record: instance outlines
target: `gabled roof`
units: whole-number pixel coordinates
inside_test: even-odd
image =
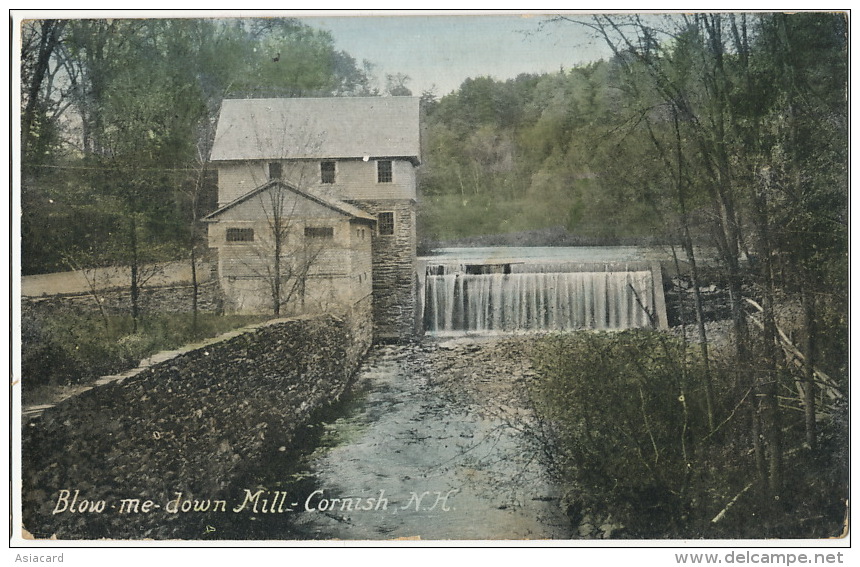
[[[412,97],[331,97],[325,98],[248,99],[227,99],[223,101],[211,157],[212,161],[258,159],[290,159],[407,158],[420,163],[419,99]]]
[[[220,216],[224,212],[252,198],[260,193],[276,186],[280,186],[298,195],[353,219],[368,221],[375,224],[376,218],[372,215],[352,205],[336,199],[313,194],[293,186],[281,180],[272,180],[226,204],[203,218],[203,222],[214,222],[218,220],[214,217]]]

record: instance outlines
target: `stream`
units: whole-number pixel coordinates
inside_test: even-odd
[[[484,540],[569,539],[570,525],[559,505],[559,494],[547,480],[538,459],[538,448],[511,423],[468,403],[460,403],[456,394],[422,372],[422,357],[437,356],[444,351],[413,346],[375,346],[358,374],[352,396],[338,405],[337,413],[316,424],[316,448],[297,463],[282,463],[273,468],[292,467],[288,480],[268,466],[272,479],[258,479],[268,490],[288,493],[282,504],[293,510],[287,523],[261,515],[250,518],[258,523],[246,536],[253,539],[372,540],[410,539],[433,540]]]

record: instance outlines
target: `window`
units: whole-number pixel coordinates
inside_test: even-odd
[[[254,242],[254,228],[228,228],[226,232],[226,238],[227,242]]]
[[[320,163],[321,179],[321,183],[326,184],[331,184],[335,183],[335,176],[336,170],[334,161],[324,161]]]
[[[279,162],[270,162],[268,165],[269,180],[278,179],[282,179],[282,164]]]
[[[333,238],[333,227],[305,227],[304,232],[305,236],[311,238],[326,238],[328,239]]]
[[[394,212],[382,212],[377,215],[378,225],[378,231],[379,235],[394,235]]]
[[[377,161],[377,183],[389,183],[393,181],[393,176],[392,161],[388,160]]]

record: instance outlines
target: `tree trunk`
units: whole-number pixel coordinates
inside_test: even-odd
[[[767,489],[768,481],[767,466],[765,456],[765,451],[762,440],[763,438],[761,423],[761,412],[759,404],[754,401],[750,404],[751,426],[751,432],[757,476],[762,485]]]
[[[765,377],[760,391],[763,414],[763,435],[767,444],[769,473],[769,489],[772,494],[778,495],[782,487],[783,474],[782,469],[783,448],[781,418],[778,397],[780,382],[778,343],[775,315],[772,250],[768,212],[767,188],[760,188],[756,196],[755,201],[759,238],[759,253],[761,265],[762,311],[763,324],[762,339],[762,362],[764,366],[761,375]]]
[[[43,81],[48,71],[50,60],[56,47],[59,43],[59,34],[65,24],[56,20],[48,19],[41,22],[41,33],[36,63],[31,83],[27,90],[27,102],[21,118],[22,122],[21,127],[22,138],[21,147],[23,155],[28,156],[31,150],[32,131],[39,105],[39,95]]]
[[[139,255],[137,234],[136,221],[132,215],[130,226],[131,276],[130,289],[133,332],[136,333],[138,329],[139,307]]]
[[[205,174],[205,164],[196,177],[192,188],[191,205],[190,242],[190,247],[192,286],[192,333],[196,335],[198,331],[198,305],[199,285],[196,266],[197,258],[196,250],[197,238],[198,199]]]
[[[198,329],[198,301],[199,285],[197,276],[196,261],[196,247],[192,241],[191,252],[191,265],[192,287],[192,333],[196,336]]]
[[[685,218],[685,249],[691,268],[691,277],[694,295],[699,342],[704,366],[704,372],[706,407],[709,431],[713,431],[715,427],[714,408],[714,397],[712,379],[710,371],[709,351],[705,324],[702,298],[697,264],[692,242]]]
[[[673,115],[678,173],[678,201],[680,209],[683,232],[683,239],[685,252],[690,265],[692,285],[694,290],[695,307],[700,347],[702,353],[705,375],[706,410],[708,419],[709,431],[714,431],[715,426],[714,417],[713,387],[710,371],[710,365],[708,347],[698,270],[689,223],[686,201],[685,188],[685,181],[687,177],[684,173],[684,161],[682,139],[678,119],[677,107],[673,106]]]
[[[281,312],[281,255],[282,239],[279,226],[277,225],[274,236],[275,240],[273,264],[273,280],[272,285],[273,313],[275,317],[279,317]]]
[[[815,337],[816,328],[815,321],[815,297],[805,284],[802,288],[802,300],[804,311],[804,326],[805,336],[803,349],[806,360],[803,368],[805,424],[807,445],[811,450],[815,450],[817,437],[816,426],[816,389],[814,377],[816,360]]]

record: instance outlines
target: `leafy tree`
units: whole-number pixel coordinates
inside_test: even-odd
[[[46,156],[50,155],[58,147],[61,127],[59,123],[59,119],[67,105],[64,94],[56,94],[59,87],[56,83],[60,69],[57,59],[57,54],[60,50],[66,22],[50,19],[39,21],[26,21],[22,25],[21,79],[22,93],[21,127],[22,133],[22,161],[29,168],[43,164]]]
[[[318,96],[375,94],[369,63],[359,64],[347,54],[336,50],[330,34],[309,28],[292,19],[151,19],[118,19],[34,20],[25,22],[22,31],[22,143],[25,150],[22,191],[25,273],[65,269],[58,243],[87,241],[97,253],[84,256],[96,263],[126,261],[135,254],[116,254],[116,228],[94,231],[75,219],[85,211],[90,223],[98,210],[106,216],[94,226],[113,226],[117,210],[128,216],[125,242],[130,244],[130,215],[136,215],[135,227],[151,226],[147,259],[164,260],[185,255],[180,250],[194,244],[182,226],[189,217],[199,216],[182,184],[203,173],[199,165],[208,153],[221,101],[226,96]],[[107,209],[92,205],[116,199]],[[55,222],[44,222],[46,214]]]
[[[394,74],[386,74],[386,83],[385,92],[391,96],[412,96],[412,92],[407,85],[411,80],[409,76],[402,73],[398,73]]]

